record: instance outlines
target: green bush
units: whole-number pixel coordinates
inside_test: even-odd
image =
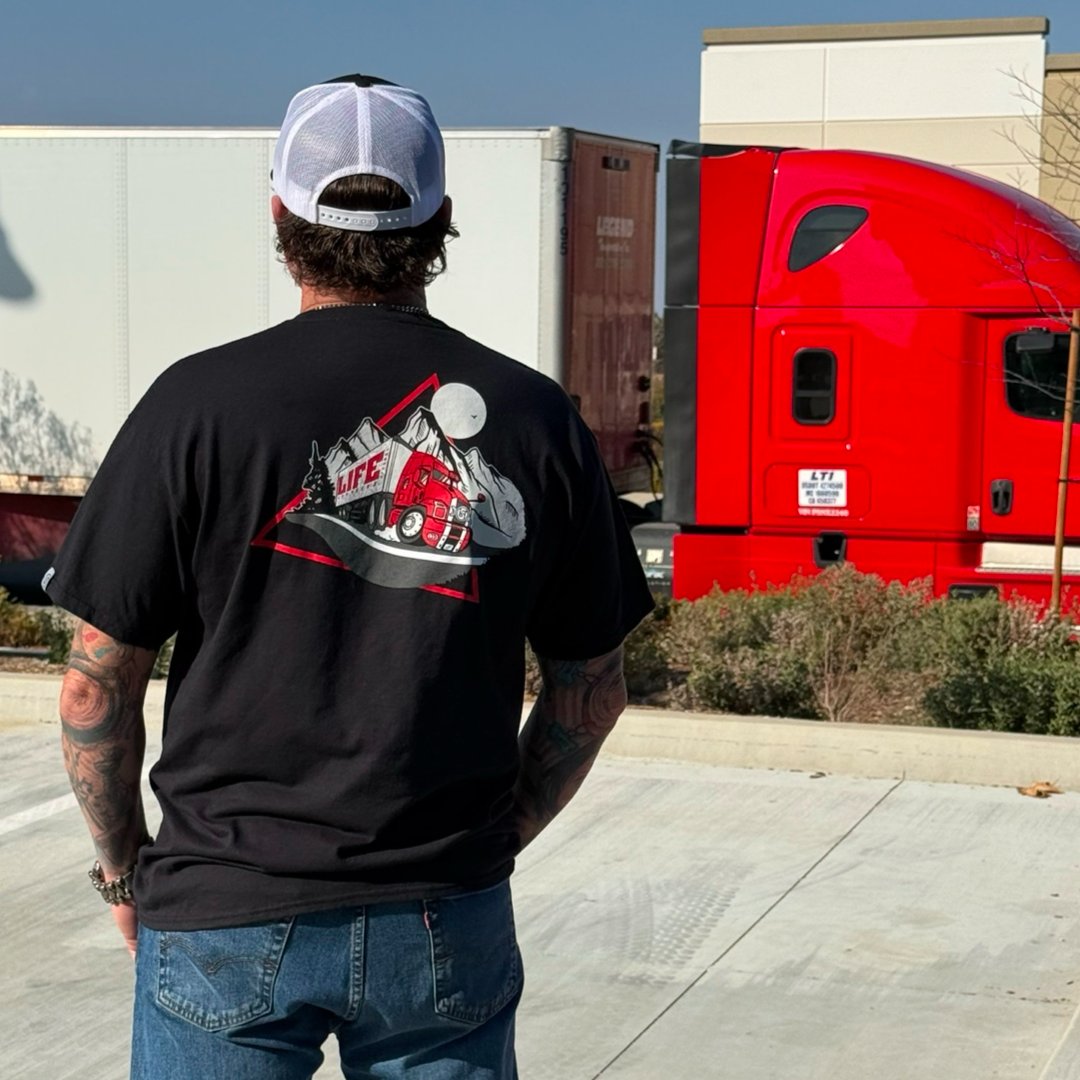
[[[0,587],[0,645],[12,647],[29,647],[41,645],[40,630],[33,610],[13,600],[4,588]]]
[[[797,577],[787,586],[756,591],[715,592],[692,603],[675,604],[667,640],[669,664],[684,677],[673,693],[676,701],[686,707],[831,720],[896,719],[904,697],[903,686],[910,695],[913,671],[906,661],[901,639],[911,635],[930,601],[926,583],[902,586],[842,565],[814,577]]]
[[[673,603],[662,645],[671,673],[672,702],[685,708],[813,718],[817,715],[808,687],[806,665],[777,632],[780,616],[791,608],[795,599],[790,590],[772,589],[759,592],[734,591],[726,593],[717,590],[694,602]]]
[[[1068,661],[1059,665],[1055,687],[1054,713],[1047,726],[1046,733],[1051,735],[1080,736],[1080,665],[1075,661]]]
[[[625,656],[624,666],[629,694],[636,699],[645,699],[668,690],[670,681],[670,664],[668,644],[672,617],[672,603],[668,598],[657,597],[656,608],[628,636],[624,644]]]
[[[1080,668],[1072,623],[1047,617],[1041,606],[1017,597],[1006,603],[993,596],[961,603],[937,602],[926,617],[923,635],[917,645],[922,654],[922,663],[935,674],[935,681],[927,690],[923,702],[931,721],[939,726],[1034,733],[1080,733]]]
[[[54,664],[66,665],[69,659],[73,629],[72,618],[57,607],[47,607],[36,610],[35,617],[38,629],[38,643],[49,649],[49,661]]]

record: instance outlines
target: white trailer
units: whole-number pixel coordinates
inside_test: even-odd
[[[133,405],[165,366],[186,355],[267,327],[296,315],[299,294],[272,249],[270,173],[275,129],[54,128],[0,127],[0,527],[0,583],[9,584],[12,562],[48,560],[94,470]],[[649,416],[657,145],[557,128],[445,130],[448,187],[461,237],[449,246],[448,270],[430,289],[431,312],[497,350],[552,376],[566,387],[597,434],[617,487],[624,492],[647,486],[648,469],[639,444]]]

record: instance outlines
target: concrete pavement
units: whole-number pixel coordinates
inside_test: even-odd
[[[578,799],[523,856],[513,884],[528,982],[518,1024],[522,1080],[671,1080],[704,1078],[834,1080],[1020,1077],[1051,1080],[1080,1076],[1080,1024],[1080,794],[1030,800],[1012,790],[604,757]],[[78,812],[68,800],[54,722],[0,723],[0,851],[6,871],[0,884],[5,946],[0,972],[0,1076],[33,1080],[125,1077],[131,967],[105,909],[84,878],[91,851]],[[319,1080],[340,1076],[330,1051]]]

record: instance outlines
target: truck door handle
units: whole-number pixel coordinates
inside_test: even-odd
[[[1000,516],[1006,516],[1012,511],[1014,492],[1013,481],[1006,479],[992,480],[990,487],[991,501],[991,509],[994,514]]]

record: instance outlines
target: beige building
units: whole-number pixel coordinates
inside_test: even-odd
[[[701,75],[700,137],[704,142],[860,149],[898,154],[961,167],[1017,186],[1054,204],[1076,219],[1080,208],[1080,54],[1046,55],[1049,21],[1042,17],[716,29],[704,30]]]

